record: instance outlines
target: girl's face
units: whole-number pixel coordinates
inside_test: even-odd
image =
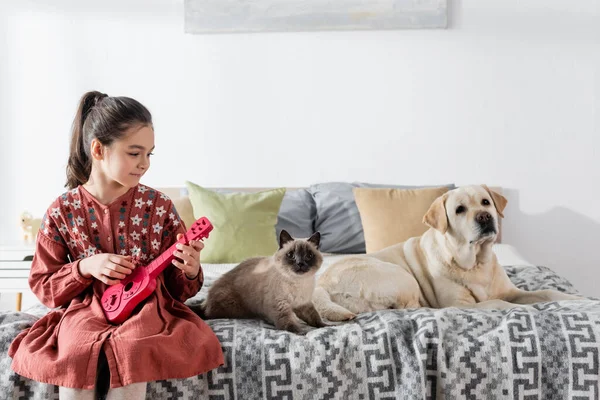
[[[126,187],[133,187],[137,185],[142,177],[150,167],[150,157],[154,148],[154,132],[151,126],[136,126],[127,131],[123,138],[112,143],[106,150],[105,155],[101,163],[101,167],[106,177]]]

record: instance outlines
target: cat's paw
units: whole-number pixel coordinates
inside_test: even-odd
[[[324,319],[322,319],[319,323],[314,325],[315,327],[320,328],[327,327],[331,327],[338,326],[348,321],[332,321]]]
[[[333,327],[342,325],[346,324],[352,320],[342,320],[338,321],[324,320],[325,326],[328,327]]]
[[[333,325],[328,323],[324,321],[320,321],[319,323],[314,326],[317,328],[321,328],[333,326]]]
[[[310,327],[306,326],[305,327],[299,326],[300,327],[288,329],[288,331],[296,334],[302,336],[304,336],[312,330]]]
[[[303,326],[299,324],[286,324],[288,325],[277,327],[276,325],[276,328],[300,335],[305,335],[311,329],[306,326]]]

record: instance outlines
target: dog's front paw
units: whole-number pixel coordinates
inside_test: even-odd
[[[354,320],[357,316],[358,315],[353,313],[349,313],[345,315],[343,320],[341,321],[349,321]]]
[[[588,300],[585,298],[580,296],[564,293],[560,292],[560,295],[557,296],[557,300]]]

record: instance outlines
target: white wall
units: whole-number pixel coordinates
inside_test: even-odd
[[[600,147],[600,13],[598,0],[450,0],[450,29],[444,30],[188,35],[183,34],[183,0],[81,2],[76,0],[17,0],[0,3],[0,188],[10,188],[10,194],[1,197],[0,222],[4,241],[17,236],[16,217],[24,208],[40,215],[62,189],[71,122],[81,93],[91,89],[138,98],[152,110],[155,120],[157,151],[145,183],[155,186],[182,185],[185,178],[209,186],[301,186],[320,181],[336,180],[415,184],[458,183],[486,183],[508,188],[509,207],[506,212],[504,241],[516,245],[526,258],[564,274],[586,295],[600,295],[597,280],[600,263],[599,151]]]

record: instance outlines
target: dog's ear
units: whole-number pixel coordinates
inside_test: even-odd
[[[504,217],[503,212],[508,202],[506,198],[500,194],[490,189],[485,185],[481,185],[490,195],[491,196],[498,214],[500,217]]]
[[[435,229],[439,231],[444,235],[448,229],[448,220],[446,212],[445,204],[447,197],[447,192],[434,201],[425,215],[422,222],[428,226]]]

